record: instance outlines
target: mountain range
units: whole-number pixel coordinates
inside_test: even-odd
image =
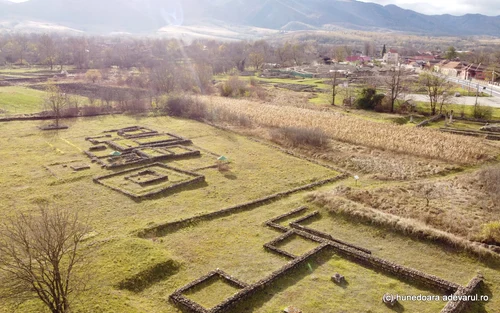
[[[351,0],[32,0],[21,3],[15,3],[5,0],[0,0],[0,29],[15,29],[17,25],[29,22],[43,23],[85,32],[105,34],[110,32],[153,33],[166,26],[223,25],[231,25],[280,30],[296,30],[327,29],[331,27],[365,30],[388,30],[430,35],[485,35],[498,36],[500,32],[500,16],[488,16],[477,14],[469,14],[461,16],[443,15],[425,15],[393,5],[382,5]]]

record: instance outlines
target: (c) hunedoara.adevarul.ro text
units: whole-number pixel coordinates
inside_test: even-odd
[[[476,295],[478,294],[470,295],[446,295],[442,296],[436,295],[421,295],[423,294],[415,295],[401,295],[395,294],[393,295],[389,294],[385,294],[383,297],[385,301],[390,302],[394,301],[403,302],[407,302],[411,301],[415,302],[419,301],[423,302],[440,301],[446,302],[453,301],[476,302],[485,302],[489,301],[489,297],[486,295]]]

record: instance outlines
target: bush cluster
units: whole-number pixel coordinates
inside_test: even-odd
[[[196,120],[202,120],[208,117],[208,111],[204,103],[193,97],[187,96],[177,95],[173,95],[168,98],[166,102],[161,109],[165,113],[172,116],[183,117]]]
[[[289,127],[285,127],[283,128],[277,128],[270,131],[270,136],[273,141],[285,141],[292,146],[298,146],[305,145],[315,147],[324,147],[327,143],[328,137],[324,131],[318,128],[311,128]]]
[[[482,241],[491,244],[500,245],[500,221],[495,221],[483,225],[481,236]]]
[[[493,110],[492,107],[488,106],[485,106],[478,104],[474,106],[473,113],[473,117],[479,119],[487,120],[491,119],[493,114]]]
[[[385,95],[381,94],[377,94],[375,88],[364,88],[359,95],[356,100],[355,104],[357,108],[367,110],[373,110],[378,107],[382,107],[382,100],[384,99]]]
[[[252,97],[257,98],[264,101],[267,97],[267,93],[265,89],[259,86],[258,81],[255,77],[251,77],[249,81],[240,80],[238,76],[231,76],[228,80],[218,85],[220,95],[224,97],[232,97],[236,98],[241,97]]]

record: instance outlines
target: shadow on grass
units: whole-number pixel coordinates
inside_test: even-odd
[[[387,304],[385,305],[392,310],[394,312],[401,313],[405,311],[404,307],[403,306],[400,302],[397,302],[393,305],[395,306],[391,306]]]
[[[315,222],[316,222],[322,219],[322,216],[319,214],[317,214],[299,223],[300,225],[305,226],[309,226]]]
[[[233,173],[228,173],[224,174],[224,177],[227,179],[232,180],[236,180],[238,177]]]
[[[228,311],[230,313],[255,312],[259,308],[263,307],[266,303],[272,299],[274,295],[282,292],[288,288],[293,286],[310,274],[314,272],[314,270],[328,262],[333,257],[334,252],[328,249],[325,249],[307,263],[290,272],[285,276],[280,278],[275,281],[268,287],[264,288],[237,304]],[[286,305],[293,305],[293,299],[290,299],[290,303]]]
[[[179,264],[172,260],[167,260],[167,261],[157,264],[137,274],[122,281],[118,284],[117,288],[122,289],[126,289],[133,292],[140,292],[153,285],[175,274],[179,271]]]
[[[206,181],[202,181],[202,182],[193,183],[185,186],[181,188],[172,189],[168,189],[166,190],[150,196],[138,198],[133,198],[133,200],[137,203],[139,203],[143,201],[152,200],[158,200],[179,193],[186,191],[197,190],[195,189],[203,188],[209,186],[207,182]]]
[[[347,280],[343,280],[343,281],[339,283],[336,283],[334,284],[344,289],[347,289],[349,285],[349,282]]]
[[[480,301],[470,302],[468,309],[466,312],[481,313],[485,313],[492,312],[487,310],[486,305],[493,298],[493,294],[491,290],[487,284],[483,283],[481,287],[477,293],[477,294],[480,299],[481,295],[485,296],[488,296],[488,301]]]

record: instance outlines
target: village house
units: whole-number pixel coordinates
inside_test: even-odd
[[[484,80],[486,75],[485,76],[487,69],[487,65],[477,64],[472,63],[470,64],[464,65],[464,67],[462,73],[460,74],[460,78],[463,79],[471,79],[471,78],[479,80]]]
[[[459,61],[450,61],[440,67],[440,73],[441,73],[445,75],[453,77],[457,77],[462,74],[463,68],[464,70],[464,66],[463,62]]]
[[[394,50],[392,49],[388,51],[390,52],[385,53],[383,57],[383,61],[388,64],[398,64],[399,62],[399,54]]]
[[[367,62],[371,62],[372,58],[368,56],[358,55],[350,55],[352,56],[348,56],[346,59],[347,62],[354,63],[358,62],[362,64]]]

